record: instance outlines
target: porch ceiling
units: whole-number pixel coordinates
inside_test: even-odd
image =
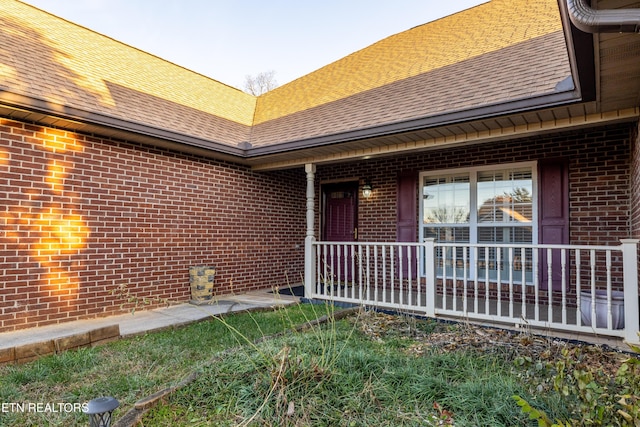
[[[483,143],[499,140],[520,138],[599,125],[607,123],[631,122],[638,119],[640,110],[637,106],[619,110],[601,112],[596,101],[570,105],[548,109],[540,110],[426,128],[413,131],[370,138],[365,138],[294,151],[272,154],[248,159],[248,163],[256,170],[269,170],[295,167],[310,163],[316,164],[363,160],[376,157],[389,156],[409,152],[416,152],[442,148],[455,145]]]

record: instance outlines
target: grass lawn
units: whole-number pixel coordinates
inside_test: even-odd
[[[139,426],[241,426],[429,426],[444,425],[467,426],[535,426],[539,424],[523,413],[512,396],[518,395],[552,418],[575,419],[576,397],[565,394],[554,382],[561,366],[581,369],[580,361],[598,367],[607,378],[612,379],[623,358],[619,355],[557,343],[522,334],[515,335],[462,325],[450,325],[407,317],[365,312],[298,332],[291,332],[257,342],[253,341],[332,312],[329,306],[305,304],[269,312],[235,314],[173,330],[148,334],[99,347],[47,357],[25,365],[0,367],[0,402],[85,402],[98,396],[111,395],[120,400],[121,406],[113,415],[116,420],[122,417],[138,400],[177,383],[194,371],[200,373],[195,380],[163,399],[140,420]],[[0,412],[0,426],[88,426],[87,417],[81,413],[34,413]],[[573,391],[571,381],[566,380],[567,391]]]

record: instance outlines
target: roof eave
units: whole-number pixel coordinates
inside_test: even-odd
[[[577,88],[570,91],[561,92],[530,98],[521,99],[464,110],[450,112],[375,126],[357,129],[351,131],[270,145],[251,148],[247,153],[248,158],[252,158],[312,148],[386,136],[437,127],[444,127],[465,122],[497,117],[503,115],[548,108],[578,102],[582,100],[580,92]]]
[[[247,157],[247,149],[179,133],[164,129],[98,113],[83,110],[52,102],[33,98],[5,91],[0,91],[0,110],[10,111],[10,113],[3,112],[2,116],[17,119],[31,121],[38,124],[51,125],[73,131],[88,133],[94,133],[98,136],[103,136],[129,139],[151,145],[164,147],[180,151],[193,152],[212,158],[218,158],[243,163],[243,158]],[[88,132],[86,128],[99,130]]]

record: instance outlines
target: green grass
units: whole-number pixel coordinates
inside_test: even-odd
[[[102,396],[115,396],[122,404],[114,414],[117,419],[138,400],[164,388],[172,386],[193,371],[199,368],[216,353],[262,336],[282,331],[323,314],[310,305],[300,305],[294,307],[268,312],[231,314],[223,318],[224,322],[214,319],[192,324],[181,328],[152,333],[118,341],[100,347],[83,349],[45,357],[27,364],[0,366],[0,403],[81,403]],[[0,406],[0,426],[87,426],[87,416],[82,413],[29,413],[3,412]],[[230,333],[230,328],[235,329],[238,333]]]
[[[514,363],[519,351],[511,346],[504,350],[490,345],[478,349],[462,344],[445,351],[446,346],[426,346],[431,340],[464,340],[465,325],[446,325],[429,320],[392,317],[356,315],[297,332],[290,331],[294,326],[333,312],[330,306],[304,304],[268,312],[234,314],[180,328],[122,340],[100,347],[50,356],[25,365],[0,367],[0,402],[78,403],[100,396],[115,396],[122,404],[113,416],[118,420],[140,399],[176,384],[196,370],[199,374],[196,380],[163,398],[142,418],[142,426],[408,426],[536,426],[519,408],[512,396],[519,395],[551,416],[566,419],[569,414],[565,397],[548,388],[550,368],[538,370],[535,363]],[[87,417],[81,413],[11,413],[0,413],[0,426],[87,426]],[[536,392],[539,378],[546,385],[544,393]],[[288,331],[276,337],[254,341],[282,331]]]
[[[341,321],[332,329],[288,336],[263,343],[258,350],[239,351],[208,367],[202,377],[170,397],[149,413],[143,421],[148,426],[243,425],[268,426],[274,425],[351,426],[414,426],[437,425],[442,409],[452,413],[456,426],[483,426],[526,425],[526,418],[511,399],[512,394],[525,392],[510,369],[511,365],[495,356],[462,351],[448,354],[411,355],[380,342],[374,342],[353,328],[351,322]],[[328,349],[317,345],[318,335],[333,341],[333,346]],[[326,357],[326,350],[336,357]],[[434,402],[440,407],[440,412],[434,408]]]

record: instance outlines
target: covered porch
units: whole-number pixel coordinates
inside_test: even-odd
[[[638,264],[637,245],[640,235],[640,131],[638,125],[638,43],[631,33],[606,34],[601,27],[584,32],[573,26],[567,0],[546,9],[557,26],[540,36],[496,51],[510,60],[502,61],[490,51],[448,67],[432,68],[419,79],[399,79],[367,92],[367,102],[331,105],[335,120],[324,122],[326,133],[303,141],[288,152],[265,151],[254,169],[266,171],[304,166],[306,176],[306,227],[304,283],[307,297],[415,312],[432,317],[483,322],[499,326],[538,328],[552,334],[566,332],[638,342]],[[597,3],[604,16],[621,6],[610,0]],[[455,39],[438,47],[444,52],[461,46]],[[485,75],[464,77],[467,70],[491,70]],[[614,47],[635,52],[632,56],[614,55]],[[513,57],[530,43],[534,48],[531,54]],[[535,19],[522,21],[522,29],[543,22]],[[354,129],[343,130],[345,125],[361,119]],[[517,70],[501,66],[506,62],[523,67]],[[441,72],[448,79],[436,80]]]
[[[522,328],[553,336],[594,338],[607,337],[618,342],[638,343],[640,329],[638,279],[638,240],[621,237],[594,244],[571,242],[567,244],[513,242],[475,243],[446,241],[412,230],[409,234],[418,236],[418,241],[388,241],[389,231],[379,222],[367,227],[365,218],[360,217],[360,238],[349,241],[328,240],[326,232],[316,236],[324,217],[323,195],[316,195],[316,166],[309,163],[306,167],[307,183],[307,233],[305,248],[305,294],[307,298],[368,306],[450,320],[477,322],[503,328]],[[399,192],[395,198],[388,194],[375,201],[362,201],[374,205],[397,203]],[[409,208],[414,223],[420,219],[415,216],[417,205]],[[370,209],[374,216],[383,215],[379,207]],[[392,193],[381,186],[376,190],[382,193]],[[581,222],[576,220],[574,228],[579,229]],[[386,166],[393,165],[393,161],[385,160]],[[424,213],[425,205],[421,205],[419,210]],[[398,227],[398,238],[403,236]],[[485,209],[482,203],[478,211]]]

